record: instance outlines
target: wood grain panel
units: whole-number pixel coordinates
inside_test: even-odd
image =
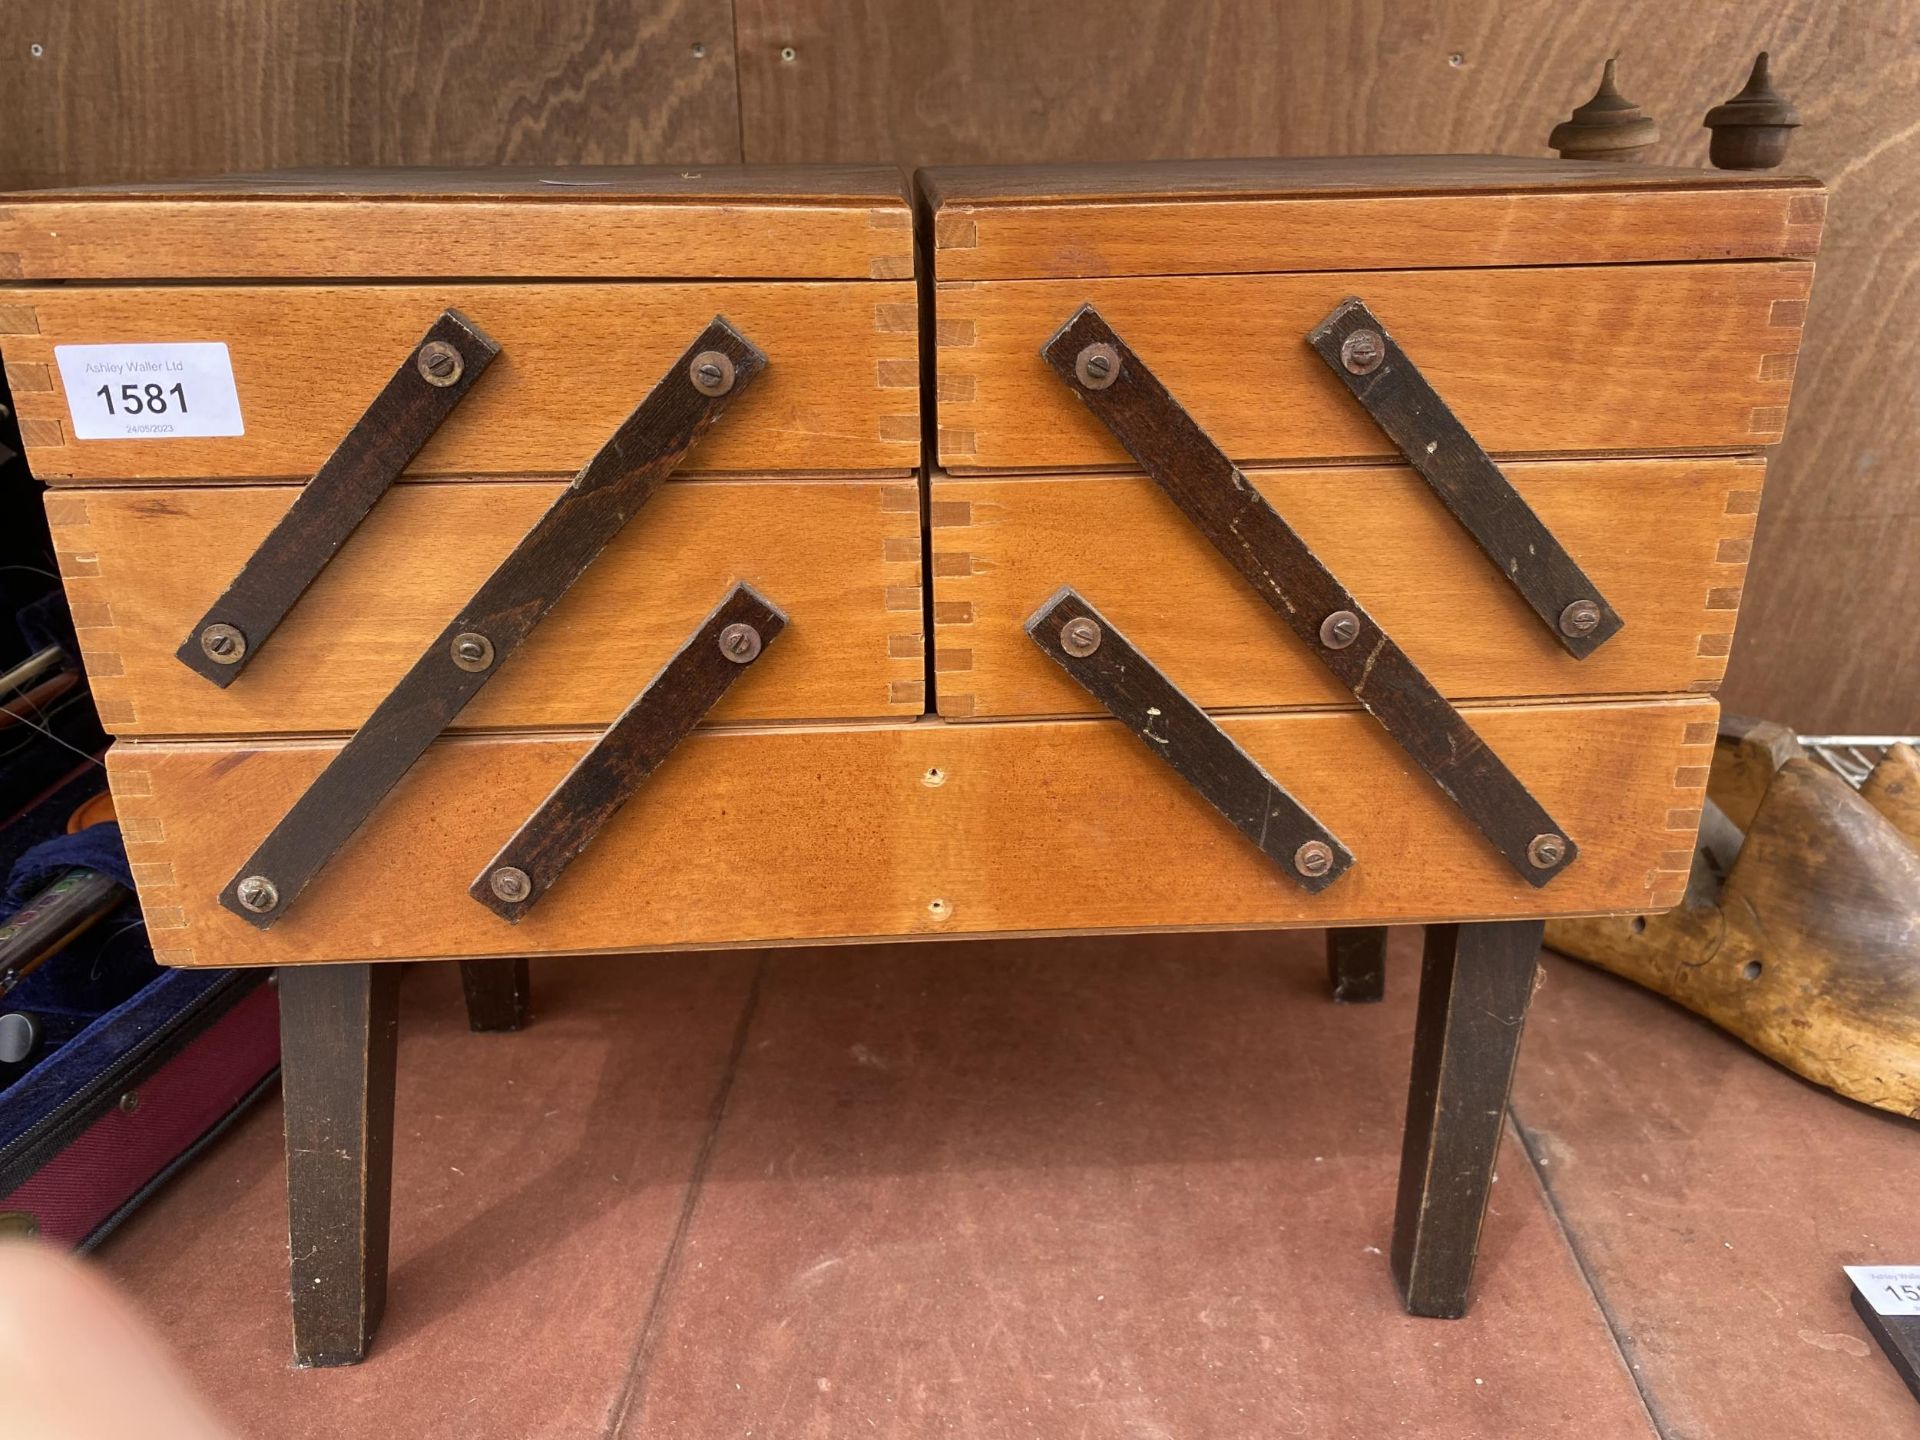
[[[1626,628],[1584,661],[1568,656],[1411,469],[1335,468],[1254,472],[1251,480],[1442,691],[1452,698],[1591,696],[1714,690],[1724,670],[1736,611],[1716,607],[1722,594],[1740,589],[1764,466],[1758,459],[1532,462],[1506,466],[1510,480],[1623,616]],[[935,478],[931,489],[933,603],[938,710],[948,718],[1094,714],[1098,705],[1027,638],[1020,626],[1059,586],[1071,585],[1101,610],[1196,703],[1214,710],[1350,703],[1350,696],[1151,482],[1142,477]]]
[[[1542,161],[1512,156],[1398,156],[1161,163],[1126,166],[934,168],[915,177],[931,213],[936,278],[943,280],[1653,262],[1813,256],[1818,246],[1826,200],[1816,181],[1694,170]]]
[[[552,164],[728,161],[740,158],[731,7],[725,0],[483,0],[451,7],[414,0],[121,0],[11,0],[0,14],[0,189],[252,170],[284,165]]]
[[[441,309],[454,306],[502,346],[503,352],[409,468],[412,475],[570,473],[586,462],[715,313],[722,313],[770,358],[769,370],[692,454],[689,471],[912,469],[919,457],[914,286],[905,282],[475,284],[242,286],[78,286],[0,291],[0,315],[15,311],[15,333],[0,332],[8,364],[52,364],[55,344],[220,339],[230,350],[246,435],[220,439],[72,441],[65,395],[57,388],[16,396],[33,471],[40,478],[120,479],[302,476],[316,470]]]
[[[1040,361],[1037,350],[1082,302],[1091,302],[1235,461],[1389,457],[1392,444],[1308,346],[1304,337],[1347,295],[1364,298],[1482,446],[1494,453],[1605,452],[1689,449],[1752,450],[1778,439],[1792,382],[1765,358],[1796,353],[1812,266],[1802,262],[947,283],[934,287],[941,464],[953,470],[985,471],[1121,464],[1122,446]]]
[[[504,924],[465,894],[472,877],[592,740],[590,736],[465,737],[441,741],[273,929],[260,933],[217,906],[215,894],[336,749],[330,742],[275,742],[256,747],[123,741],[109,754],[110,778],[158,959],[173,965],[232,965],[413,957],[514,955],[841,938],[1176,927],[1216,928],[1661,909],[1678,901],[1703,791],[1682,767],[1706,764],[1717,707],[1703,700],[1472,709],[1467,717],[1582,844],[1582,858],[1542,892],[1521,881],[1369,719],[1354,711],[1231,718],[1225,728],[1356,852],[1356,866],[1326,893],[1308,897],[1120,726],[1108,721],[699,731],[684,744],[519,926]]]
[[[912,278],[911,216],[904,204],[747,206],[734,203],[640,205],[471,199],[454,201],[286,200],[133,200],[90,198],[0,205],[0,277],[30,280],[386,279],[443,276],[482,278]]]
[[[1620,55],[1622,88],[1661,122],[1662,137],[1646,158],[1664,165],[1705,165],[1708,137],[1699,118],[1738,88],[1756,51],[1770,49],[1776,82],[1803,113],[1787,168],[1823,177],[1832,196],[1800,368],[1801,400],[1772,472],[1768,512],[1756,541],[1755,591],[1724,692],[1730,707],[1822,731],[1910,729],[1920,689],[1910,657],[1920,605],[1920,566],[1861,567],[1862,547],[1920,534],[1909,458],[1920,451],[1920,284],[1920,132],[1911,98],[1920,91],[1920,9],[1906,0],[1860,0],[1844,5],[1674,5],[1663,0],[1404,0],[1391,4],[1249,6],[1230,0],[1105,0],[1096,13],[1071,6],[1007,7],[967,0],[930,7],[908,0],[737,0],[744,152],[753,160],[892,158],[906,164],[1444,152],[1544,155],[1548,129],[1591,94],[1604,56]]]
[[[296,487],[61,490],[49,496],[49,520],[96,700],[109,729],[121,735],[340,733],[356,729],[564,487],[556,481],[402,484],[383,498],[235,684],[219,690],[176,660],[172,653],[292,501]],[[753,584],[786,611],[791,621],[780,642],[714,712],[715,720],[851,719],[920,714],[923,673],[918,498],[912,482],[743,480],[671,482],[614,541],[460,718],[461,728],[606,726],[623,710],[737,580]]]

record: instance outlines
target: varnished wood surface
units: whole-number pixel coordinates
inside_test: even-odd
[[[1464,714],[1580,842],[1581,859],[1542,891],[1525,884],[1371,721],[1354,711],[1231,717],[1222,726],[1354,850],[1356,865],[1322,896],[1305,895],[1114,721],[708,730],[693,734],[521,925],[507,926],[465,893],[487,858],[593,741],[590,734],[453,738],[437,744],[279,925],[262,934],[218,906],[217,891],[338,748],[337,740],[244,744],[121,742],[108,756],[116,804],[158,958],[176,966],[511,955],[853,938],[1173,927],[1223,928],[1566,914],[1667,907],[1681,895],[1717,710],[1709,699],[1622,704],[1468,708]]]
[[[1807,263],[1759,263],[946,283],[934,287],[940,463],[953,470],[983,471],[1119,465],[1126,452],[1039,359],[1038,348],[1084,303],[1092,303],[1226,453],[1239,462],[1390,456],[1393,446],[1309,347],[1304,336],[1349,295],[1364,298],[1481,445],[1494,454],[1695,449],[1752,450],[1776,441],[1782,429],[1813,267]]]
[[[1252,472],[1254,484],[1445,695],[1455,698],[1711,691],[1724,674],[1765,470],[1758,458],[1517,462],[1504,467],[1517,489],[1620,611],[1626,627],[1583,661],[1569,657],[1410,469],[1378,467],[1295,468]],[[949,718],[1094,714],[1096,705],[1026,640],[1017,627],[1055,589],[1070,584],[1113,619],[1189,697],[1210,710],[1344,703],[1348,692],[1144,476],[959,477],[935,474],[930,511],[938,711]]]
[[[931,216],[936,277],[943,280],[1667,261],[1811,256],[1817,247],[1825,208],[1824,190],[1812,179],[1644,166],[1601,166],[1509,156],[1387,156],[1070,166],[934,167],[916,175]]]
[[[295,486],[63,489],[48,495],[48,516],[94,695],[107,728],[122,735],[346,732],[358,726],[563,489],[565,481],[403,483],[386,494],[234,685],[219,690],[175,660],[172,651],[294,499]],[[924,692],[918,496],[911,481],[756,479],[670,482],[615,540],[460,718],[462,728],[604,726],[621,712],[736,579],[779,597],[792,622],[787,634],[715,713],[720,720],[851,719],[919,714]],[[770,369],[740,401],[744,410],[773,379]]]
[[[579,167],[528,169],[301,171],[0,196],[0,277],[31,280],[474,277],[731,278],[911,278],[913,271],[910,215],[902,173],[892,167]]]
[[[695,335],[720,313],[770,358],[768,371],[690,460],[696,471],[909,469],[919,462],[916,311],[911,281],[777,283],[276,285],[52,287],[0,290],[0,342],[30,464],[42,480],[307,476],[321,464],[433,318],[451,305],[498,342],[503,352],[409,468],[413,475],[570,473],[594,453]],[[239,437],[74,441],[53,355],[55,344],[220,340],[229,348],[246,433]]]
[[[1920,568],[1857,565],[1859,554],[1920,550],[1907,458],[1920,450],[1920,406],[1884,403],[1888,375],[1908,374],[1920,326],[1914,235],[1920,212],[1920,143],[1910,99],[1920,85],[1920,10],[1905,0],[1811,7],[1677,6],[1664,0],[1516,0],[1495,12],[1437,0],[1378,5],[1249,6],[1232,0],[1107,0],[1096,10],[955,0],[738,0],[729,8],[706,0],[474,3],[455,16],[414,0],[368,8],[334,0],[293,7],[261,1],[19,0],[0,16],[1,187],[79,184],[291,165],[816,162],[884,160],[913,165],[1437,152],[1544,155],[1547,129],[1591,93],[1602,54],[1618,44],[1632,93],[1663,125],[1653,162],[1704,166],[1708,137],[1697,119],[1736,89],[1754,52],[1771,50],[1776,80],[1804,115],[1786,168],[1824,178],[1833,193],[1792,430],[1779,456],[1768,517],[1756,540],[1760,568],[1730,674],[1729,701],[1749,713],[1781,715],[1804,730],[1894,732],[1910,724],[1912,696],[1885,677],[1920,672]],[[221,102],[180,109],[180,95],[217,95]],[[1841,631],[1872,643],[1834,646]]]
[[[1889,377],[1914,374],[1920,329],[1920,138],[1911,97],[1920,90],[1920,7],[1898,0],[1807,7],[1674,5],[1668,0],[1513,0],[1497,8],[1434,0],[1365,5],[1248,5],[1232,0],[1106,0],[1094,12],[1075,6],[1008,7],[985,0],[737,0],[741,110],[749,159],[891,158],[910,165],[1436,152],[1545,155],[1548,129],[1593,92],[1601,59],[1618,52],[1628,93],[1660,121],[1662,136],[1646,158],[1660,165],[1704,167],[1709,137],[1699,119],[1738,88],[1754,53],[1770,49],[1775,80],[1803,114],[1785,169],[1821,177],[1832,192],[1791,427],[1776,460],[1768,514],[1756,539],[1757,572],[1725,692],[1735,709],[1787,719],[1804,731],[1894,733],[1911,726],[1915,691],[1887,677],[1920,674],[1920,568],[1858,564],[1862,554],[1920,554],[1909,457],[1920,452],[1920,404],[1887,403]]]
[[[911,230],[906,207],[749,206],[737,205],[618,207],[566,198],[534,205],[512,201],[216,200],[166,203],[79,199],[28,206],[0,201],[0,278],[31,280],[184,280],[275,278],[539,277],[548,278],[909,278],[912,273]]]
[[[988,164],[926,167],[916,179],[934,207],[1042,203],[1072,206],[1092,203],[1217,197],[1243,201],[1317,194],[1483,194],[1520,191],[1616,193],[1649,190],[1694,192],[1818,187],[1810,178],[1766,172],[1728,172],[1681,166],[1603,165],[1518,154],[1382,154],[1353,156],[1324,155],[1113,162]]]
[[[707,204],[770,204],[835,202],[900,207],[906,204],[906,180],[899,168],[890,165],[552,164],[449,167],[425,165],[298,167],[264,171],[52,188],[0,196],[0,204],[62,201],[71,199],[136,201],[148,196],[182,199],[428,199],[432,200],[503,199],[542,202],[589,200],[631,206],[673,205],[684,211]]]

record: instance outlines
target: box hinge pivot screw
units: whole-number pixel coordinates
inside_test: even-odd
[[[1096,652],[1102,643],[1103,633],[1100,626],[1091,619],[1082,617],[1070,620],[1062,629],[1060,644],[1065,653],[1076,658],[1085,658]]]
[[[724,395],[730,391],[734,383],[735,371],[731,357],[717,350],[707,350],[696,355],[689,368],[690,381],[700,393],[712,397]]]
[[[1362,328],[1354,331],[1345,338],[1340,349],[1341,363],[1348,372],[1357,375],[1367,375],[1380,367],[1387,353],[1382,335],[1374,329]]]
[[[266,876],[252,875],[242,879],[236,888],[236,898],[243,907],[252,913],[264,914],[273,910],[279,904],[279,894],[276,886]]]
[[[1322,644],[1328,649],[1339,650],[1347,648],[1355,642],[1360,632],[1360,622],[1354,611],[1342,609],[1332,612],[1322,622],[1319,633]]]
[[[1590,634],[1600,625],[1602,613],[1598,604],[1591,600],[1583,599],[1574,601],[1565,607],[1559,618],[1559,627],[1566,636],[1578,638]]]
[[[1076,358],[1075,368],[1077,377],[1084,387],[1091,390],[1102,390],[1112,385],[1119,372],[1119,356],[1114,346],[1103,342],[1091,344],[1082,349]]]
[[[226,665],[237,664],[246,653],[247,646],[244,634],[234,626],[223,623],[214,623],[206,626],[201,632],[200,641],[204,654],[215,663]]]
[[[744,665],[750,663],[758,657],[762,649],[762,637],[758,629],[744,622],[737,622],[725,626],[719,637],[719,648],[726,659],[736,664]]]
[[[1540,869],[1550,869],[1559,864],[1566,855],[1566,841],[1560,836],[1551,832],[1535,836],[1528,846],[1528,858],[1533,866]]]
[[[493,662],[495,654],[493,645],[487,637],[476,632],[462,632],[455,637],[451,644],[450,651],[454,664],[461,670],[475,673],[487,670]]]
[[[446,341],[432,340],[421,346],[416,361],[418,372],[428,384],[442,388],[456,384],[464,373],[465,361],[459,351]]]
[[[494,895],[505,903],[515,904],[527,899],[531,893],[531,880],[526,870],[513,866],[500,866],[491,872],[489,884]]]
[[[1318,878],[1327,874],[1332,867],[1334,860],[1332,849],[1325,843],[1317,840],[1304,843],[1295,851],[1293,866],[1302,875],[1309,878]]]

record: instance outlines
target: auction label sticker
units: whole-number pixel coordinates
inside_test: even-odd
[[[1920,1265],[1902,1266],[1850,1266],[1842,1266],[1856,1288],[1878,1314],[1885,1316],[1920,1316]]]
[[[54,346],[76,440],[155,439],[240,436],[245,434],[228,348],[223,341]]]

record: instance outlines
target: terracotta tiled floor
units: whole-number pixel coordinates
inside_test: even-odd
[[[866,948],[537,964],[535,1026],[517,1036],[467,1035],[451,967],[416,967],[405,980],[391,1305],[373,1355],[358,1369],[298,1372],[289,1365],[279,1109],[265,1103],[102,1249],[99,1260],[173,1336],[198,1383],[244,1435],[268,1437],[1182,1437],[1875,1437],[1920,1433],[1917,1408],[1851,1316],[1837,1265],[1858,1258],[1920,1255],[1920,1126],[1834,1101],[1653,996],[1552,958],[1526,1042],[1471,1315],[1458,1323],[1402,1315],[1385,1268],[1417,968],[1417,936],[1397,936],[1385,1006],[1335,1007],[1325,997],[1318,933]]]

